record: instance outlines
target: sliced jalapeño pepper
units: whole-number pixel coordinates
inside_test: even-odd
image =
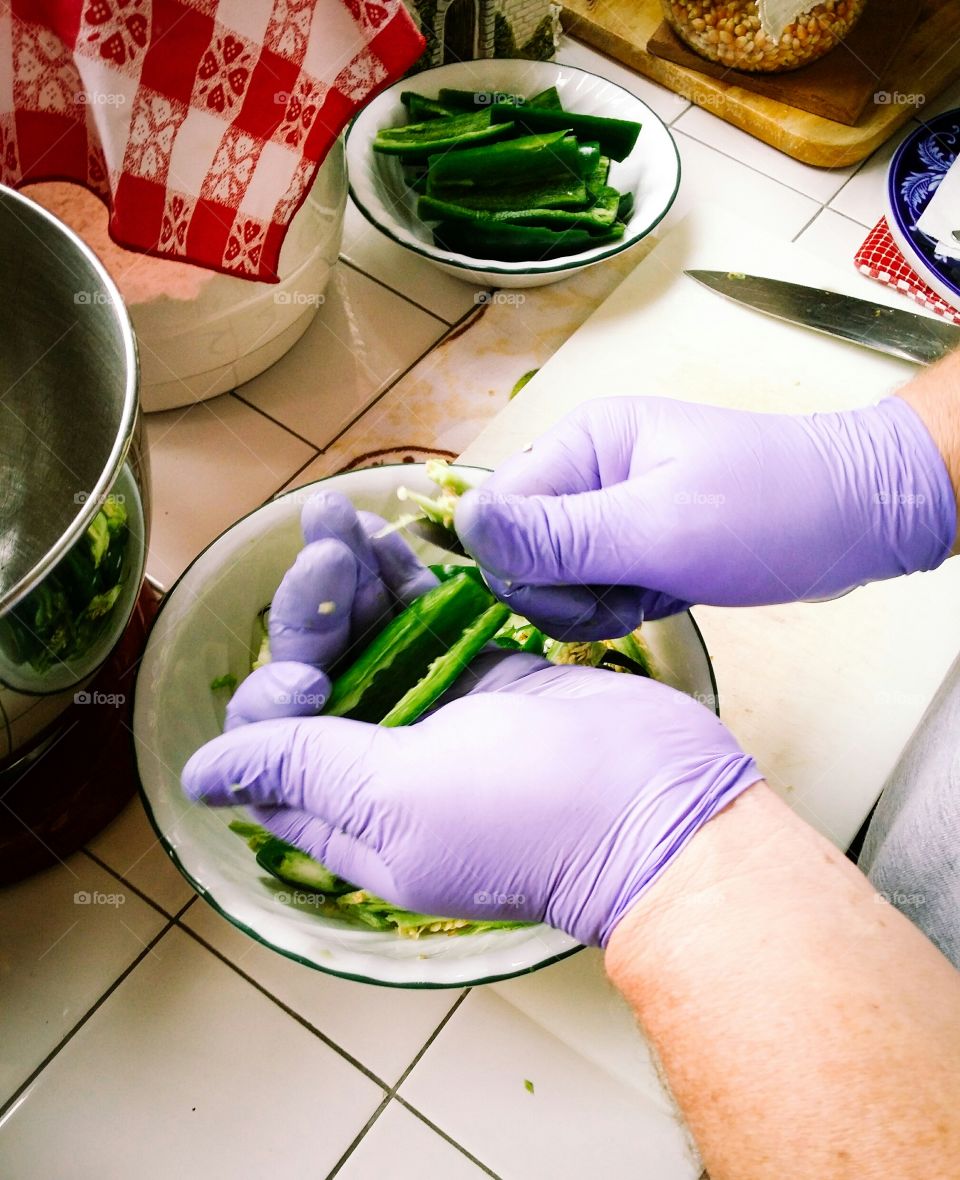
[[[622,238],[624,230],[623,224],[615,223],[602,234],[592,234],[585,229],[572,228],[560,231],[539,227],[496,222],[485,223],[457,221],[444,221],[434,228],[434,241],[443,249],[479,258],[512,261],[538,260],[572,254]]]
[[[490,111],[493,124],[504,122],[515,123],[517,129],[533,133],[544,133],[555,130],[564,130],[572,133],[582,140],[598,142],[602,152],[618,162],[625,159],[635,147],[642,125],[633,121],[538,108],[531,108],[528,104],[521,108],[504,104],[495,104]]]
[[[402,158],[421,159],[434,152],[454,150],[458,152],[479,142],[501,139],[512,131],[510,123],[502,120],[496,125],[492,125],[489,110],[475,114],[459,115],[448,118],[433,118],[422,122],[381,129],[374,138],[373,149],[381,153],[398,155]]]

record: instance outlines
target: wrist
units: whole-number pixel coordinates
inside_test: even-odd
[[[605,968],[613,984],[629,998],[642,1018],[646,1006],[669,1002],[669,983],[673,974],[687,973],[698,960],[699,949],[715,930],[730,926],[743,899],[762,894],[769,899],[792,890],[798,863],[797,830],[809,835],[819,848],[822,842],[761,779],[725,807],[711,822],[703,827],[658,879],[622,916],[613,928],[605,948]],[[800,856],[809,852],[801,838]]]
[[[624,825],[624,831],[638,829],[647,833],[647,840],[651,830],[659,830],[660,835],[653,843],[649,853],[632,864],[630,873],[621,885],[610,911],[593,940],[605,949],[621,920],[656,884],[664,875],[673,872],[675,878],[689,874],[700,858],[696,856],[684,862],[685,849],[695,843],[700,832],[711,825],[734,801],[763,779],[754,760],[739,749],[715,761],[708,780],[704,783],[703,766],[684,782],[678,782],[665,792],[650,783],[643,796],[646,805]],[[677,862],[686,863],[686,870],[673,871]]]
[[[718,1180],[768,1180],[788,1174],[796,1180],[835,1176],[943,1176],[942,1160],[958,1158],[956,1058],[960,1045],[960,987],[956,971],[915,926],[882,899],[854,865],[764,786],[758,784],[711,822],[613,932],[605,957],[609,976],[634,1009],[710,1175]],[[936,1134],[917,1135],[919,1128],[936,1127]]]
[[[956,350],[935,365],[923,370],[910,382],[897,392],[897,397],[910,406],[922,423],[939,453],[953,491],[955,512],[960,512],[960,350]],[[960,540],[955,526],[952,553],[960,552]]]

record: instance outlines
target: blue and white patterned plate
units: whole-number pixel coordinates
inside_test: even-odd
[[[954,307],[960,306],[960,261],[946,258],[936,252],[936,240],[918,229],[917,221],[960,151],[960,109],[953,109],[927,121],[901,143],[890,164],[887,181],[887,221],[893,238],[907,260],[927,284]]]

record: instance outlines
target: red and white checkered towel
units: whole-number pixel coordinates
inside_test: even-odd
[[[912,269],[892,237],[885,218],[881,217],[863,243],[855,256],[855,263],[860,271],[872,278],[894,287],[924,307],[960,326],[960,310],[956,309],[925,283],[921,277]]]
[[[99,194],[110,210],[110,234],[119,245],[253,279],[275,281],[280,248],[287,228],[333,142],[357,108],[415,62],[425,44],[400,0],[8,0],[0,2],[0,182],[13,186],[50,178],[77,181]]]

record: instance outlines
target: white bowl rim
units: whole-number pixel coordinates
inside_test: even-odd
[[[336,969],[277,944],[224,908],[213,895],[187,868],[174,845],[160,826],[141,777],[137,749],[137,697],[140,680],[139,669],[134,681],[131,704],[133,722],[130,733],[133,768],[138,794],[150,824],[162,847],[177,869],[201,898],[232,925],[265,947],[305,966],[342,979],[377,986],[411,990],[437,990],[478,986],[524,976],[561,961],[586,948],[566,934],[548,927],[551,933],[569,939],[571,945],[517,969],[472,979],[428,980],[395,980]],[[144,654],[166,606],[170,603],[177,588],[206,553],[237,525],[276,501],[291,496],[303,496],[307,489],[321,485],[334,477],[351,473],[340,471],[288,490],[255,507],[232,522],[197,553],[165,592],[148,630],[144,646]],[[703,653],[712,689],[714,713],[720,717],[719,695],[715,672],[705,640],[692,612],[688,609],[686,615]],[[472,464],[457,464],[458,467],[490,474],[491,469]],[[409,468],[409,463],[378,464],[382,468]]]
[[[676,173],[671,195],[660,213],[636,234],[626,235],[620,241],[564,258],[528,263],[503,264],[503,260],[492,260],[416,245],[397,235],[387,224],[375,219],[359,195],[349,174],[350,137],[366,108],[358,113],[350,122],[344,139],[346,154],[349,193],[360,212],[369,223],[397,244],[435,263],[467,271],[507,275],[526,275],[549,274],[579,269],[613,256],[633,246],[652,232],[668,213],[675,201],[681,181],[682,165],[678,147],[668,125],[645,101],[611,80],[581,67],[555,62],[537,62],[528,64],[551,66],[559,70],[571,71],[593,77],[621,91],[632,100],[644,107],[648,117],[660,124],[674,152]],[[465,63],[448,63],[418,73],[418,78]],[[408,78],[398,81],[375,97],[380,98],[399,86],[411,83]],[[518,60],[490,58],[471,65]]]

